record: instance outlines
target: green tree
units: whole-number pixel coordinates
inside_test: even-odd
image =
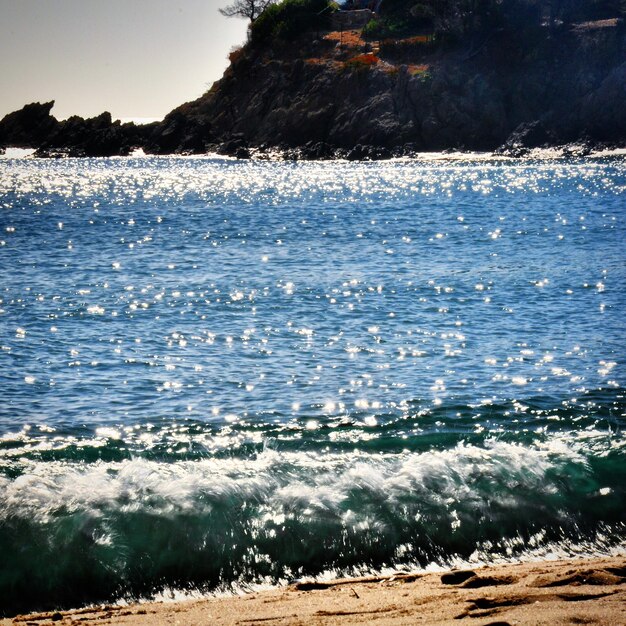
[[[277,0],[234,0],[233,4],[227,6],[219,9],[219,12],[226,17],[241,17],[247,19],[252,23],[272,4]]]

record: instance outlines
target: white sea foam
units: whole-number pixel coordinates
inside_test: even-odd
[[[262,503],[270,517],[291,512],[312,519],[329,515],[343,517],[346,523],[353,514],[355,523],[367,526],[383,522],[371,516],[376,509],[360,514],[351,513],[350,499],[364,497],[384,507],[396,507],[408,497],[416,511],[445,507],[450,525],[455,521],[455,510],[480,510],[486,499],[504,506],[514,506],[518,494],[528,493],[549,495],[558,492],[559,484],[550,475],[557,475],[563,463],[576,463],[585,472],[586,460],[585,450],[612,448],[605,432],[586,432],[584,438],[557,437],[533,448],[492,440],[484,447],[460,444],[449,450],[381,455],[358,452],[346,454],[314,454],[277,452],[269,448],[255,459],[211,459],[165,463],[141,459],[111,463],[99,462],[91,464],[60,462],[39,463],[23,459],[24,474],[15,479],[0,479],[0,516],[45,519],[61,509],[90,512],[147,510],[160,514],[187,511],[199,513],[222,501]],[[102,435],[119,437],[119,432],[101,428]],[[489,484],[488,493],[480,485]]]
[[[160,122],[164,118],[160,117],[123,117],[119,119],[121,123],[133,123],[139,125],[147,124],[155,122]]]
[[[13,148],[9,147],[11,148],[6,148],[4,154],[0,153],[0,158],[7,159],[22,159],[31,157],[35,153],[35,149],[27,148]]]
[[[519,537],[504,541],[501,552],[494,553],[493,547],[487,544],[482,546],[466,559],[454,554],[448,558],[426,564],[411,560],[389,567],[374,568],[366,566],[352,566],[349,570],[327,569],[314,576],[309,576],[304,580],[325,582],[347,577],[352,578],[376,576],[386,576],[391,577],[398,573],[438,573],[454,569],[479,569],[495,565],[530,563],[539,563],[547,561],[588,559],[593,558],[610,558],[626,556],[626,547],[614,543],[601,529],[591,539],[575,541],[569,540],[553,542],[543,542],[545,533],[540,531],[527,540]],[[210,591],[167,587],[155,594],[138,599],[140,604],[151,602],[175,603],[194,600],[236,596],[270,590],[283,587],[294,582],[291,576],[276,582],[269,578],[253,583],[244,583],[237,581],[231,584],[226,584]],[[127,599],[123,597],[115,602],[120,605],[127,605]]]

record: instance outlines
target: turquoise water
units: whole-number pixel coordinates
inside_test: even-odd
[[[203,592],[285,582],[304,576],[353,575],[369,571],[562,555],[611,553],[624,545],[626,514],[625,383],[626,161],[620,157],[566,161],[450,161],[286,164],[185,158],[39,161],[0,160],[0,610],[5,613],[149,596],[171,590]]]

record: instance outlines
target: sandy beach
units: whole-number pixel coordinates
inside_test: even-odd
[[[22,624],[41,626],[45,624],[118,624],[122,625],[171,624],[189,625],[314,624],[449,624],[470,623],[478,626],[596,624],[605,626],[626,624],[626,556],[608,558],[526,563],[433,573],[399,574],[390,576],[335,580],[328,582],[303,582],[287,587],[240,596],[167,603],[149,603],[127,606],[103,606],[62,612],[21,615],[1,621],[2,626]]]

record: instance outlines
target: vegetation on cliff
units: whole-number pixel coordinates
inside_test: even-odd
[[[336,5],[328,0],[283,0],[282,2],[271,4],[266,9],[250,26],[250,44],[255,45],[263,44],[269,45],[292,41],[307,31],[323,29],[328,26],[330,13],[336,10]]]
[[[621,0],[417,0],[384,0],[379,14],[367,27],[368,34],[379,36],[401,35],[422,29],[432,32],[442,40],[453,40],[476,34],[486,34],[496,29],[502,29],[513,35],[522,35],[548,24],[551,30],[579,22],[612,18],[623,14],[626,4]]]

